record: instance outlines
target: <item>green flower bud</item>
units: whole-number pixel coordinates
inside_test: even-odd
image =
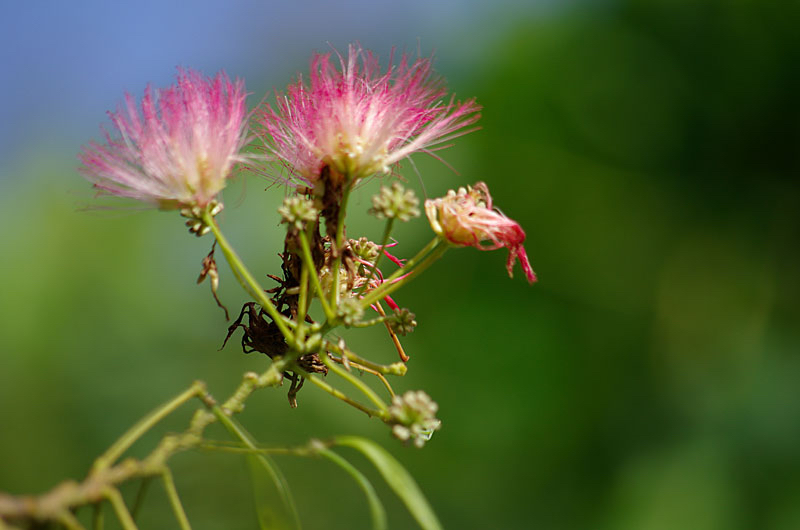
[[[404,336],[414,330],[417,324],[415,318],[415,314],[410,311],[406,308],[401,308],[396,310],[392,320],[388,321],[391,328],[396,334]]]
[[[347,298],[341,301],[338,308],[338,315],[346,326],[351,326],[361,321],[363,317],[364,311],[359,299],[352,297],[354,298]]]
[[[411,441],[420,449],[430,439],[433,433],[441,427],[441,421],[435,417],[439,406],[423,391],[409,391],[401,396],[394,396],[392,403],[388,410],[390,417],[389,422],[392,426],[392,432],[394,436],[404,442]]]
[[[299,230],[303,229],[304,225],[313,221],[319,216],[319,210],[314,207],[313,203],[310,199],[300,196],[285,197],[283,204],[278,210],[283,222]]]
[[[381,187],[379,193],[372,198],[373,206],[368,213],[382,219],[398,219],[402,221],[407,221],[420,215],[419,202],[412,190],[407,190],[398,182],[394,182],[391,187]]]
[[[362,237],[357,240],[349,240],[351,250],[359,257],[372,263],[377,259],[380,250],[380,246],[364,237]]]

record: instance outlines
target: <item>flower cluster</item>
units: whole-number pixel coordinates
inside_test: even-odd
[[[451,139],[468,132],[479,116],[475,101],[455,102],[432,71],[432,60],[401,55],[382,70],[375,55],[352,44],[345,58],[337,53],[314,54],[308,81],[300,77],[274,105],[261,105],[254,111],[253,135],[248,135],[243,81],[231,82],[223,72],[210,79],[192,70],[179,70],[176,85],[158,90],[147,88],[139,106],[129,94],[117,112],[110,113],[114,134],[105,133],[105,144],[92,142],[81,152],[82,173],[103,193],[140,200],[165,209],[178,209],[192,232],[200,236],[212,231],[215,239],[198,281],[208,276],[216,302],[227,312],[217,296],[220,278],[213,252],[218,245],[241,285],[251,297],[229,329],[225,342],[241,328],[243,352],[259,351],[280,365],[275,372],[290,381],[289,400],[296,407],[296,396],[306,379],[345,402],[391,425],[393,436],[421,447],[440,426],[436,404],[422,390],[397,396],[384,375],[403,375],[409,358],[398,339],[416,329],[416,314],[398,305],[391,296],[454,246],[471,246],[481,250],[508,249],[507,269],[510,276],[517,260],[530,283],[537,281],[523,246],[525,233],[519,224],[495,209],[486,184],[480,183],[425,202],[425,211],[436,237],[413,257],[402,261],[386,250],[398,245],[391,233],[398,223],[420,216],[419,199],[397,181],[386,185],[373,198],[370,213],[386,222],[381,242],[348,238],[345,225],[349,195],[360,181],[374,175],[391,173],[400,161],[419,151],[433,155]],[[242,152],[249,138],[259,137],[269,155],[267,162],[278,162],[288,173],[283,180],[295,186],[278,211],[287,230],[280,256],[282,276],[267,274],[278,285],[266,290],[240,260],[213,217],[222,209],[220,194],[237,163],[256,159]],[[330,338],[338,327],[358,328],[384,326],[402,361],[386,366],[361,357]],[[364,394],[378,408],[370,409],[318,377],[330,372],[341,376]],[[390,405],[348,373],[352,368],[378,376],[392,398]],[[269,176],[272,165],[247,168]],[[393,270],[385,275],[380,268],[386,261]],[[364,318],[369,309],[378,315]]]
[[[392,330],[399,335],[406,335],[412,332],[417,327],[416,315],[406,308],[399,308],[395,310],[394,319],[390,323]]]
[[[398,182],[394,182],[391,187],[382,186],[379,193],[372,198],[373,206],[369,212],[380,219],[398,219],[402,221],[407,221],[420,215],[420,212],[418,208],[419,202],[412,190],[407,190]]]
[[[141,102],[141,115],[132,96],[126,93],[124,106],[109,114],[117,135],[104,131],[106,145],[93,142],[86,146],[80,156],[83,165],[80,172],[102,192],[143,201],[165,209],[204,207],[213,201],[224,187],[234,165],[243,159],[240,150],[246,142],[245,103],[246,94],[243,81],[231,82],[224,72],[209,80],[193,70],[179,70],[177,85],[155,91],[149,85]]]
[[[401,396],[394,396],[389,410],[390,418],[389,423],[393,424],[392,431],[393,435],[402,441],[411,441],[416,446],[421,448],[431,437],[433,433],[441,427],[441,421],[435,417],[439,406],[423,391],[409,391]]]
[[[285,199],[283,204],[278,210],[283,222],[288,224],[295,229],[302,229],[305,224],[312,222],[317,218],[319,212],[314,206],[311,201],[303,197],[297,196],[292,196]]]
[[[472,100],[461,103],[443,99],[446,93],[442,82],[432,74],[432,61],[428,58],[411,59],[404,53],[397,64],[390,64],[384,72],[381,68],[377,56],[357,45],[350,45],[346,59],[337,54],[338,62],[330,53],[313,55],[308,84],[301,78],[289,87],[286,94],[278,97],[276,107],[264,106],[257,111],[261,134],[269,150],[288,169],[290,176],[306,185],[320,179],[324,167],[329,167],[334,179],[357,179],[377,173],[388,173],[395,164],[415,152],[430,152],[443,147],[448,140],[468,132],[465,128],[477,120],[480,107]]]
[[[461,188],[457,192],[450,190],[445,197],[425,201],[426,214],[435,233],[457,246],[470,246],[483,250],[494,250],[505,247],[509,250],[507,265],[508,275],[513,277],[514,262],[518,259],[528,281],[533,284],[537,279],[527,257],[523,244],[526,236],[519,224],[493,209],[492,200],[486,183],[480,182],[473,187]]]

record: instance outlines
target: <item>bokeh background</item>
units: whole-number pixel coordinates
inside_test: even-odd
[[[246,78],[251,106],[307,68],[309,54],[357,41],[386,58],[392,46],[437,57],[436,67],[460,98],[476,97],[485,108],[480,131],[463,138],[443,155],[459,174],[426,157],[416,157],[426,191],[408,166],[403,170],[420,195],[437,196],[458,185],[486,180],[503,211],[526,227],[528,252],[541,281],[533,287],[505,275],[503,252],[454,251],[397,297],[418,314],[419,328],[404,343],[413,360],[398,389],[424,388],[439,402],[443,428],[423,451],[396,444],[384,426],[308,387],[301,392],[299,409],[289,410],[284,389],[261,391],[251,399],[241,421],[265,444],[301,444],[311,438],[350,433],[377,439],[411,470],[447,528],[636,529],[800,529],[800,319],[798,265],[800,234],[800,40],[798,3],[703,1],[441,2],[161,2],[111,3],[98,1],[5,3],[0,11],[0,394],[0,491],[42,493],[64,478],[83,478],[94,457],[146,412],[201,378],[219,398],[235,387],[244,371],[266,369],[266,357],[242,354],[235,343],[218,352],[227,327],[206,286],[194,283],[211,240],[189,237],[177,215],[127,209],[89,209],[93,193],[77,173],[76,154],[127,90],[139,96],[147,83],[170,85],[177,65]],[[245,463],[237,456],[186,452],[173,459],[178,486],[196,529],[255,528],[256,522]],[[281,236],[275,212],[284,192],[252,174],[226,189],[222,225],[253,271],[277,272]],[[281,457],[306,528],[362,528],[369,522],[361,493],[349,478],[327,462]],[[373,181],[356,196],[350,234],[379,238],[382,228],[363,214],[379,183]],[[342,450],[378,484],[395,528],[413,528],[412,519],[362,458]],[[162,490],[155,486],[142,513],[143,528],[174,527]],[[423,219],[400,229],[398,254],[412,255],[431,235]],[[369,332],[350,343],[386,363],[396,358],[385,335]],[[234,312],[245,299],[223,264],[222,298]],[[134,448],[141,455],[165,432],[183,428],[189,408]]]

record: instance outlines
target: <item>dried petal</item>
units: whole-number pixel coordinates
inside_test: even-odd
[[[519,260],[528,281],[533,284],[537,279],[527,257],[523,244],[526,236],[519,224],[493,209],[491,196],[485,183],[479,182],[474,187],[460,188],[457,192],[450,190],[445,197],[425,201],[426,214],[434,231],[454,245],[475,247],[481,250],[495,250],[503,247],[509,250],[507,265],[509,276],[513,277],[513,266],[515,261]]]

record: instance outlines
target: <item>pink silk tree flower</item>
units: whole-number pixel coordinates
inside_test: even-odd
[[[192,207],[203,208],[213,201],[224,187],[235,163],[242,161],[241,149],[246,141],[246,130],[244,119],[246,114],[244,81],[232,82],[222,71],[213,78],[206,78],[196,71],[179,69],[176,85],[154,91],[151,86],[147,87],[141,102],[141,114],[132,95],[125,94],[125,103],[109,115],[117,134],[113,136],[104,129],[105,145],[93,142],[84,147],[79,157],[83,165],[79,170],[102,193],[140,200],[167,209]]]
[[[509,250],[507,269],[509,276],[513,278],[513,264],[518,260],[530,284],[538,281],[522,244],[526,236],[520,225],[493,208],[491,196],[485,183],[479,182],[474,187],[460,188],[457,192],[450,190],[445,197],[425,201],[426,214],[435,233],[457,246],[471,246],[481,250],[494,250],[504,247]]]
[[[462,103],[444,99],[446,92],[442,80],[433,74],[431,58],[411,59],[404,53],[398,62],[382,71],[377,56],[355,44],[349,46],[347,59],[338,54],[338,67],[331,54],[315,54],[311,60],[309,84],[301,78],[287,88],[287,94],[278,94],[275,108],[267,104],[257,109],[258,133],[263,137],[267,150],[289,170],[288,181],[298,185],[309,185],[322,178],[323,169],[328,167],[333,181],[354,180],[378,173],[388,173],[399,161],[418,151],[431,153],[446,146],[447,141],[471,131],[464,128],[478,120],[480,107],[472,100]]]

